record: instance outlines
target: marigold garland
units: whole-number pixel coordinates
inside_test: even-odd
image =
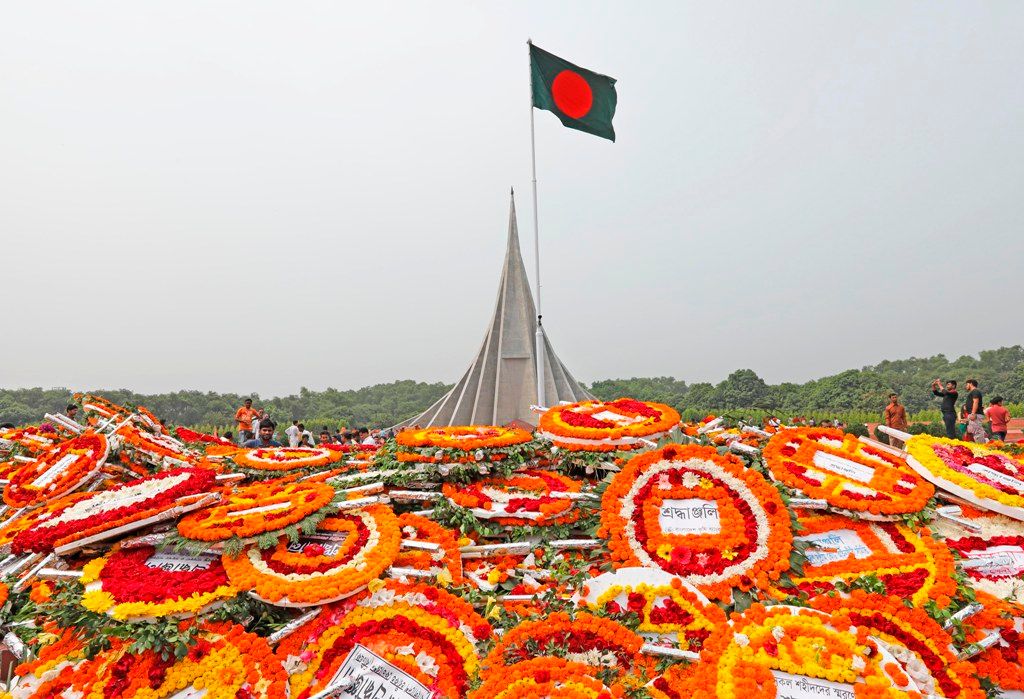
[[[323,603],[343,598],[362,590],[369,581],[376,579],[392,564],[399,551],[401,537],[397,518],[387,505],[373,505],[324,519],[318,527],[318,534],[290,543],[283,536],[277,547],[264,551],[252,545],[236,558],[223,556],[223,563],[232,584],[238,589],[250,590],[261,599],[277,605],[298,606]]]
[[[967,520],[980,529],[979,533],[965,527],[957,521],[938,517],[932,524],[936,534],[944,538],[946,545],[962,559],[968,583],[976,590],[982,591],[1007,602],[1024,604],[1024,522],[963,505],[958,519]]]
[[[896,689],[883,667],[885,660],[863,631],[844,625],[843,621],[814,610],[781,606],[766,608],[756,603],[741,615],[733,614],[730,633],[714,637],[704,651],[685,687],[672,689],[700,699],[769,699],[777,695],[775,671],[850,685],[857,699],[910,699],[921,695]]]
[[[509,477],[492,477],[466,484],[445,483],[442,488],[443,495],[457,506],[469,509],[477,516],[495,520],[502,525],[534,524],[538,526],[569,523],[578,519],[580,513],[572,499],[564,494],[578,493],[583,489],[580,482],[558,473],[547,471],[529,470]]]
[[[478,449],[494,449],[527,443],[532,439],[532,435],[525,430],[517,427],[504,427],[488,425],[434,427],[419,429],[406,429],[396,435],[395,440],[400,447],[415,448],[453,449],[467,451],[474,451]]]
[[[841,515],[818,515],[804,514],[798,519],[802,528],[798,539],[809,542],[808,560],[803,566],[803,576],[792,576],[792,585],[811,596],[831,592],[839,582],[850,583],[870,575],[876,576],[885,586],[888,594],[900,596],[919,606],[930,600],[946,600],[956,592],[955,563],[948,549],[925,529],[915,530],[899,523],[858,521]],[[775,588],[774,592],[780,599],[794,591],[789,588]]]
[[[196,458],[185,452],[176,442],[166,435],[150,432],[130,424],[120,426],[115,434],[122,443],[122,448],[133,453],[132,455],[138,460],[152,463],[159,467],[189,466],[195,464]]]
[[[821,596],[812,602],[813,607],[832,614],[833,624],[857,626],[859,633],[880,639],[887,644],[888,650],[901,665],[900,672],[888,675],[899,688],[905,686],[900,677],[904,672],[922,694],[965,699],[982,699],[985,695],[976,678],[971,664],[961,660],[950,650],[954,639],[922,609],[909,609],[898,596],[885,597],[856,590],[844,597]]]
[[[912,464],[924,471],[924,475],[941,487],[944,481],[963,489],[981,500],[980,504],[984,507],[984,500],[993,501],[1015,509],[1014,518],[1024,520],[1024,462],[1002,451],[987,448],[983,445],[921,434],[910,437],[906,446]]]
[[[188,514],[178,522],[178,533],[188,539],[208,542],[223,541],[233,537],[250,538],[265,533],[283,529],[304,519],[330,505],[336,495],[336,490],[328,484],[313,482],[282,483],[278,481],[270,481],[233,489],[221,504]]]
[[[48,506],[48,514],[17,534],[12,543],[12,550],[16,553],[27,551],[48,552],[57,547],[111,529],[154,516],[172,507],[179,498],[208,491],[215,482],[215,472],[200,468],[178,468],[126,483],[104,491],[89,493],[84,497],[73,494],[59,499]]]
[[[412,676],[442,697],[463,697],[468,689],[469,679],[476,669],[478,661],[474,644],[465,633],[444,616],[402,599],[395,599],[390,604],[378,606],[356,606],[339,618],[329,617],[323,621],[311,624],[318,632],[314,640],[298,654],[294,643],[284,643],[278,650],[278,656],[290,670],[291,697],[305,699],[320,690],[334,675],[357,642]],[[296,635],[309,636],[300,630]],[[435,611],[444,605],[438,604]]]
[[[813,498],[825,499],[832,507],[877,516],[894,516],[920,512],[934,494],[934,487],[919,476],[902,458],[859,441],[856,436],[831,428],[806,427],[785,429],[775,434],[764,448],[763,457],[775,478]]]
[[[344,452],[324,447],[264,447],[251,449],[243,449],[229,455],[233,462],[240,468],[258,471],[283,472],[296,470],[324,468],[345,458]]]
[[[424,517],[409,512],[397,517],[403,540],[437,544],[441,548],[436,552],[414,549],[402,549],[394,561],[394,566],[408,568],[435,573],[444,584],[461,585],[465,580],[463,576],[463,564],[458,542],[453,531]]]
[[[730,600],[734,589],[747,590],[755,586],[767,587],[788,569],[792,542],[791,519],[778,491],[733,455],[719,455],[713,447],[674,444],[633,457],[614,478],[603,494],[599,536],[606,537],[615,567],[632,566],[656,567],[680,576],[713,599]],[[672,516],[705,518],[705,528],[697,533],[665,533],[660,522],[663,506]],[[717,518],[708,516],[712,509]]]
[[[504,668],[502,674],[491,677],[469,695],[469,699],[609,699],[625,695],[621,684],[609,688],[596,677],[597,669],[588,665],[556,657],[539,657],[519,663],[515,666]]]
[[[610,447],[622,449],[631,449],[641,445],[641,439],[657,439],[679,424],[680,416],[676,410],[665,404],[622,398],[613,401],[592,400],[556,406],[548,410],[540,417],[537,434],[550,440],[559,447],[569,450],[606,450]]]
[[[544,618],[526,621],[506,632],[484,660],[481,676],[484,680],[503,676],[508,667],[540,655],[555,655],[599,668],[612,668],[617,670],[619,681],[636,686],[644,683],[655,676],[655,661],[639,652],[645,639],[612,619],[581,612],[572,616],[564,612],[556,612]]]
[[[235,596],[238,592],[230,585],[219,557],[181,557],[180,570],[168,570],[150,565],[156,551],[151,545],[130,549],[119,549],[107,556],[93,560],[84,567],[80,581],[85,587],[81,605],[90,611],[107,614],[118,620],[173,616],[182,617],[191,616],[218,602]],[[177,567],[172,560],[168,560],[169,567]]]
[[[5,503],[13,508],[33,507],[71,491],[78,487],[104,464],[109,453],[108,440],[104,435],[89,432],[60,443],[39,455],[34,461],[25,464],[11,474],[9,482],[4,489],[3,498]]]
[[[712,633],[727,622],[724,612],[675,575],[667,582],[661,581],[650,583],[624,580],[621,569],[618,573],[607,573],[586,583],[582,591],[583,601],[588,607],[614,614],[634,613],[640,617],[638,632],[670,637],[684,650],[699,651]],[[649,571],[648,576],[655,572],[648,569],[625,569],[638,572]],[[599,595],[591,592],[594,588],[601,590]]]

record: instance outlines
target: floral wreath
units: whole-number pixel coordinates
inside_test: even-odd
[[[183,689],[205,690],[204,695],[208,699],[233,699],[240,696],[249,699],[276,699],[286,696],[287,679],[284,668],[277,662],[273,651],[265,639],[247,631],[238,624],[224,622],[205,626],[203,635],[181,660],[175,661],[173,654],[166,660],[153,651],[139,656],[127,656],[131,661],[126,669],[110,681],[118,681],[117,691],[104,694],[111,697],[129,696],[133,699],[162,699],[175,696]]]
[[[40,426],[29,426],[21,428],[8,428],[0,429],[0,441],[4,441],[17,444],[33,454],[39,453],[49,450],[54,444],[62,439],[56,431],[43,429],[47,423]]]
[[[682,686],[668,686],[664,695],[672,697],[768,699],[781,694],[780,683],[825,681],[850,685],[847,690],[860,699],[874,698],[911,699],[921,694],[898,689],[890,672],[897,680],[907,678],[897,663],[889,660],[892,656],[879,652],[876,642],[869,639],[867,630],[848,626],[844,617],[834,617],[812,609],[782,606],[766,607],[756,603],[741,615],[733,614],[730,632],[715,636]],[[788,678],[776,672],[803,677]]]
[[[238,589],[249,590],[257,598],[279,606],[305,606],[339,600],[361,591],[372,580],[379,578],[393,562],[399,551],[401,535],[397,518],[387,505],[372,505],[368,507],[326,518],[318,526],[317,533],[290,543],[284,536],[274,549],[261,550],[255,545],[249,547],[238,557],[223,556],[223,563],[232,584]]]
[[[130,452],[142,461],[151,463],[158,467],[169,467],[194,465],[194,458],[182,450],[181,446],[169,436],[144,430],[129,424],[121,427],[115,433],[122,443],[122,447],[125,451]]]
[[[785,429],[773,436],[764,449],[763,457],[775,478],[813,498],[825,499],[832,507],[873,516],[893,516],[919,512],[934,494],[934,486],[924,480],[899,457],[860,442],[855,436],[833,428],[804,427]]]
[[[797,539],[809,543],[801,575],[792,575],[791,583],[796,589],[812,596],[829,593],[840,583],[849,584],[870,575],[876,576],[890,595],[896,595],[909,600],[915,605],[921,605],[930,600],[942,600],[948,607],[948,598],[956,593],[955,563],[948,549],[925,529],[915,530],[900,523],[859,521],[840,515],[808,515],[798,517],[802,529]],[[792,588],[775,587],[773,593],[780,599],[793,592]]]
[[[633,457],[613,478],[602,497],[600,537],[606,537],[615,567],[640,566],[659,568],[683,578],[713,599],[730,600],[734,590],[767,586],[789,568],[792,539],[790,516],[777,490],[755,471],[746,468],[735,455],[720,455],[713,447],[674,444]],[[666,526],[676,527],[678,532],[665,531]]]
[[[201,468],[179,468],[129,482],[105,491],[90,493],[83,497],[73,494],[59,499],[48,506],[49,514],[16,535],[12,543],[12,549],[16,554],[27,551],[48,552],[57,547],[118,527],[155,516],[173,507],[179,498],[206,492],[215,484],[215,472]]]
[[[643,439],[656,440],[680,423],[680,415],[676,410],[665,404],[622,398],[608,402],[598,400],[584,401],[553,407],[541,415],[537,434],[550,440],[559,447],[569,450],[586,450],[607,451],[632,449],[641,445]]]
[[[278,656],[289,670],[291,695],[297,699],[307,699],[331,679],[357,643],[367,648],[444,697],[466,696],[470,679],[478,665],[476,642],[489,637],[491,629],[464,601],[431,586],[398,586],[389,583],[342,615],[323,614],[285,640],[278,649]]]
[[[982,592],[978,594],[978,602],[983,604],[983,610],[968,621],[975,627],[975,632],[967,637],[969,641],[976,642],[984,635],[991,632],[998,633],[998,643],[971,659],[978,675],[989,678],[1005,695],[1012,691],[1024,692],[1024,613],[1019,605],[1010,605]]]
[[[913,688],[926,696],[957,697],[961,699],[982,699],[985,695],[974,675],[974,670],[971,664],[958,658],[952,651],[953,638],[922,609],[909,609],[898,597],[877,595],[855,590],[846,598],[823,596],[813,601],[813,607],[831,614],[835,624],[842,626],[848,624],[868,631],[874,641],[885,644],[886,650],[902,666],[899,670],[883,667],[898,688]]]
[[[571,616],[565,612],[555,612],[544,618],[525,621],[505,632],[483,662],[481,677],[484,681],[503,676],[509,667],[538,656],[556,656],[601,669],[612,669],[618,682],[637,687],[657,674],[654,660],[640,653],[645,639],[614,620],[580,611]]]
[[[74,394],[74,400],[81,403],[84,412],[88,415],[93,415],[105,419],[109,419],[115,417],[127,417],[131,414],[127,408],[100,396],[89,394]]]
[[[183,517],[177,524],[179,534],[188,540],[208,542],[225,541],[234,537],[249,538],[270,532],[275,532],[296,524],[328,507],[336,498],[336,490],[328,484],[312,482],[285,483],[271,481],[233,489],[221,504],[199,510]]]
[[[555,657],[538,657],[503,669],[503,673],[491,677],[469,695],[469,699],[610,699],[614,696],[621,696],[621,687],[616,689],[617,695],[597,677],[597,670],[588,665]]]
[[[547,471],[529,470],[509,477],[495,477],[483,479],[470,484],[459,484],[445,483],[442,487],[443,495],[455,505],[468,509],[478,518],[491,519],[502,525],[532,524],[536,526],[571,523],[579,519],[580,513],[573,500],[567,494],[581,492],[583,486],[580,482],[558,473]]]
[[[927,478],[941,487],[951,484],[956,488],[980,500],[979,504],[985,506],[985,500],[1015,509],[1002,513],[1024,520],[1024,463],[1004,452],[989,449],[982,445],[926,435],[915,435],[908,440],[906,447],[910,457],[909,462]]]
[[[345,453],[324,447],[261,447],[252,449],[243,449],[229,456],[240,469],[262,472],[280,472],[324,468],[345,458]]]
[[[396,567],[410,568],[435,574],[442,584],[462,585],[465,581],[463,574],[463,563],[458,542],[453,531],[427,518],[411,513],[404,513],[397,518],[401,530],[403,541],[426,542],[437,544],[441,548],[436,552],[414,549],[401,549],[393,564]]]
[[[452,449],[466,451],[502,448],[530,442],[533,436],[525,430],[517,427],[505,427],[486,425],[434,427],[422,429],[408,429],[398,433],[395,438],[398,446],[409,448]]]
[[[104,463],[109,453],[108,441],[104,435],[87,433],[61,443],[43,453],[35,461],[25,464],[12,474],[3,494],[4,502],[13,508],[34,507],[73,490],[94,474]]]
[[[1002,600],[1024,605],[1024,523],[1004,516],[962,505],[960,519],[965,519],[980,528],[980,532],[970,531],[956,522],[945,518],[937,518],[932,524],[936,534],[944,538],[945,544],[963,560],[967,581],[975,590],[982,591]]]
[[[79,492],[64,496],[53,503],[45,504],[40,507],[24,512],[0,524],[0,551],[8,552],[16,536],[32,526],[37,522],[51,515],[55,510],[68,504],[90,497],[90,493]]]
[[[681,578],[648,568],[634,568],[605,573],[587,582],[582,591],[582,602],[591,609],[602,610],[613,615],[632,613],[639,617],[640,623],[636,630],[648,636],[666,637],[684,650],[699,651],[714,631],[726,623],[725,613]],[[638,578],[649,577],[653,582],[637,582]]]
[[[220,557],[207,554],[196,556],[173,554],[158,554],[152,545],[129,549],[118,549],[105,557],[97,558],[85,565],[80,581],[85,587],[81,603],[84,608],[97,613],[105,613],[118,620],[174,616],[179,617],[193,616],[219,602],[235,596],[238,591],[229,585]]]

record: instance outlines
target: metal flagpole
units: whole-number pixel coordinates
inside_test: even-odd
[[[527,52],[530,63],[530,122],[532,178],[533,218],[535,253],[536,304],[537,316],[535,339],[537,386],[537,406],[546,407],[545,390],[545,347],[542,324],[541,288],[539,238],[538,206],[534,113],[532,81],[532,59]],[[528,39],[528,47],[532,45],[532,40]]]

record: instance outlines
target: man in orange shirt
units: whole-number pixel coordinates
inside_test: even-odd
[[[896,393],[890,393],[890,402],[885,409],[883,415],[886,426],[905,432],[908,426],[907,416],[904,406],[900,404]],[[902,441],[889,434],[889,443],[893,446],[902,449],[904,445]]]
[[[255,438],[252,423],[253,419],[259,417],[260,411],[252,408],[252,399],[245,399],[244,405],[237,410],[235,416],[239,441],[239,444],[243,444],[247,441]]]

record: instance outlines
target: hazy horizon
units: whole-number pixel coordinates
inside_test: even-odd
[[[735,369],[751,368],[769,383],[800,382],[889,359],[964,354],[1021,343],[1024,285],[1017,262],[1024,254],[1024,90],[1020,90],[1024,5],[1017,3],[668,3],[372,4],[160,1],[144,4],[117,0],[101,3],[8,4],[0,9],[0,246],[7,263],[0,279],[8,336],[0,350],[0,387],[125,387],[143,394],[192,389],[279,396],[331,386],[343,390],[399,380],[455,383],[475,357],[493,308],[506,234],[509,186],[515,186],[524,260],[533,271],[526,39],[573,62],[617,78],[616,144],[564,128],[547,112],[536,112],[545,327],[562,362],[582,381],[655,375],[716,383]]]

